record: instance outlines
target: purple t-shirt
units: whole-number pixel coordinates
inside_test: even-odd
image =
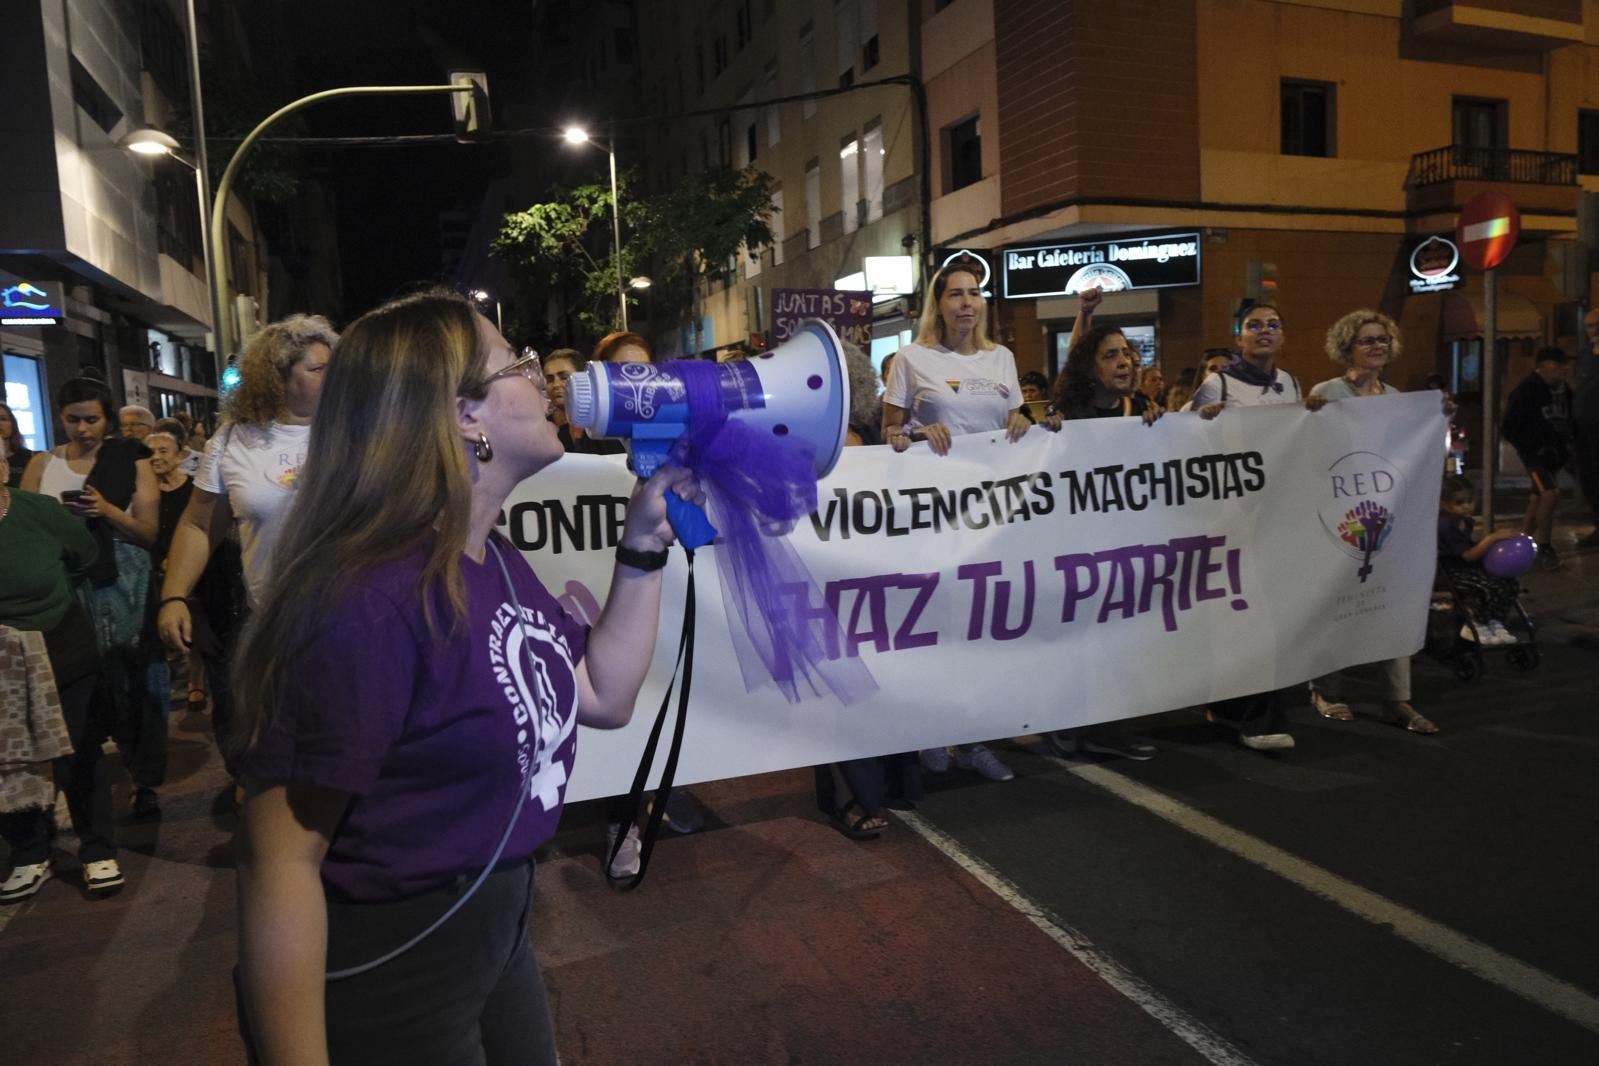
[[[313,783],[353,797],[321,869],[325,887],[333,898],[357,901],[391,900],[424,892],[480,870],[490,859],[513,810],[527,760],[537,765],[515,830],[500,862],[525,858],[555,833],[576,751],[576,667],[584,652],[588,630],[565,613],[514,548],[496,536],[523,610],[523,625],[516,627],[513,601],[491,549],[481,564],[461,557],[468,607],[466,625],[448,637],[449,606],[441,589],[434,594],[433,613],[441,638],[430,637],[417,587],[424,553],[372,567],[340,595],[319,634],[296,656],[281,709],[247,757],[244,771],[264,783]]]

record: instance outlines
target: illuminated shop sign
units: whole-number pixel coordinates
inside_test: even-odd
[[[1198,285],[1201,277],[1200,233],[1194,232],[1129,237],[1072,244],[1053,244],[1006,248],[1003,253],[1004,295],[1009,298],[1075,295],[1095,286],[1107,292]]]
[[[8,274],[0,273],[0,326],[39,326],[56,325],[64,315],[58,286],[54,283],[37,284]]]
[[[1457,269],[1460,263],[1459,251],[1456,245],[1448,238],[1433,236],[1419,242],[1413,250],[1409,260],[1411,275],[1409,282],[1410,291],[1417,294],[1448,291],[1458,288],[1462,279]]]

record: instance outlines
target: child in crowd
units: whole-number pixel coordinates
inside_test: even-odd
[[[1444,476],[1441,492],[1438,530],[1439,566],[1454,582],[1474,625],[1462,626],[1461,637],[1469,641],[1480,640],[1485,647],[1516,643],[1516,639],[1502,623],[1514,606],[1520,588],[1514,579],[1495,577],[1482,568],[1481,561],[1495,543],[1521,535],[1516,528],[1504,528],[1492,531],[1479,539],[1474,534],[1475,488],[1467,478],[1456,475]]]

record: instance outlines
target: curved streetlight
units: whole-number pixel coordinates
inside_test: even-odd
[[[652,279],[646,276],[635,276],[629,280],[629,287],[636,291],[641,291],[648,290],[653,284]]]
[[[146,127],[132,130],[121,139],[122,146],[138,154],[154,156],[159,155],[170,155],[187,163],[176,153],[181,144],[175,138],[159,129]]]
[[[594,140],[586,129],[577,125],[570,125],[562,133],[567,143],[574,145],[592,143],[606,151],[609,158],[610,183],[612,196],[613,238],[616,267],[620,330],[624,331],[628,329],[626,294],[623,272],[619,214],[619,200],[615,151],[613,145]]]

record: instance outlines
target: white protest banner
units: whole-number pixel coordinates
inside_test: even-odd
[[[851,448],[819,489],[819,510],[790,536],[843,627],[838,655],[860,656],[878,682],[878,693],[849,707],[828,696],[791,704],[769,683],[747,692],[731,646],[712,546],[696,553],[699,647],[678,782],[688,783],[1131,717],[1294,684],[1344,666],[1413,653],[1421,646],[1433,572],[1444,425],[1437,393],[1340,401],[1314,413],[1295,405],[1228,410],[1212,421],[1170,414],[1148,427],[1132,417],[1069,423],[1056,435],[1037,427],[1013,445],[1000,433],[959,437],[944,458],[917,444],[901,455],[886,447]],[[507,504],[507,532],[570,612],[592,622],[604,600],[631,479],[619,457],[569,456],[524,484]],[[628,788],[677,649],[687,568],[682,551],[673,549],[654,661],[631,726],[614,732],[582,730],[570,801],[623,792]]]

